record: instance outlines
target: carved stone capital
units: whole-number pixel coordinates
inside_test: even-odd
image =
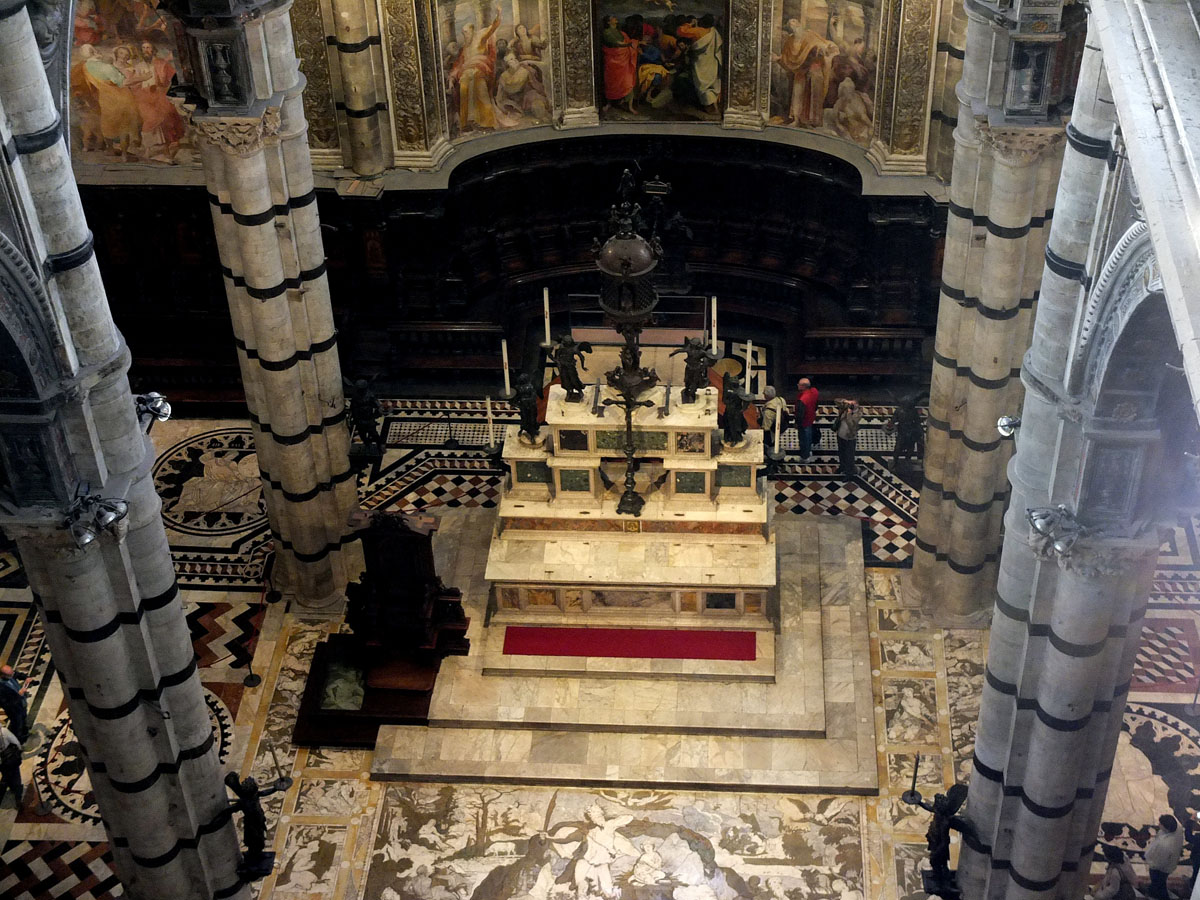
[[[978,131],[982,144],[996,156],[1008,163],[1021,166],[1030,165],[1057,150],[1065,142],[1065,130],[1061,128],[1024,128],[1012,126],[993,126],[982,121],[978,126]]]
[[[281,123],[280,107],[267,107],[260,117],[197,117],[192,120],[200,139],[213,145],[225,152],[237,156],[248,156],[262,149],[265,142],[278,136]]]
[[[1055,561],[1063,571],[1071,572],[1086,578],[1097,578],[1128,575],[1137,569],[1146,565],[1152,565],[1157,558],[1162,541],[1153,542],[1145,539],[1122,540],[1107,538],[1099,534],[1079,539],[1067,554],[1059,554],[1052,547],[1053,539],[1036,533],[1031,530],[1027,540],[1038,558],[1044,561]]]

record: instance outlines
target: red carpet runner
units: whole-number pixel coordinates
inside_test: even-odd
[[[503,652],[508,655],[533,655],[622,658],[729,660],[752,661],[756,658],[756,633],[752,631],[720,631],[677,629],[632,629],[532,626],[507,626]]]

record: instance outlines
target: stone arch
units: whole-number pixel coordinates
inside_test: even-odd
[[[54,384],[65,373],[59,363],[60,356],[48,321],[51,305],[41,281],[14,243],[0,232],[0,402],[35,402],[43,400],[53,392]]]
[[[18,249],[4,234],[0,232],[0,493],[19,507],[64,501],[75,477],[61,414],[63,378],[70,374],[62,346],[56,339],[52,307],[41,280]]]
[[[1068,374],[1068,388],[1077,401],[1083,433],[1083,452],[1076,490],[1077,512],[1082,521],[1110,529],[1136,528],[1138,522],[1156,519],[1177,504],[1184,477],[1182,452],[1193,418],[1188,410],[1186,384],[1180,379],[1169,380],[1168,363],[1178,363],[1180,356],[1147,226],[1138,220],[1116,242],[1090,292],[1079,319]]]

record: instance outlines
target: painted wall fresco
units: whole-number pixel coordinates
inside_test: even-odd
[[[773,42],[770,111],[770,125],[789,125],[822,131],[866,146],[871,138],[877,55],[878,8],[846,0],[783,0],[780,29]]]
[[[174,52],[166,23],[150,3],[139,0],[77,0],[74,16],[74,34],[70,78],[72,148],[76,158],[88,162],[138,162],[170,165],[198,161],[189,134],[187,115],[181,102],[166,95],[176,70]]]
[[[725,4],[711,0],[596,0],[592,22],[597,30],[597,101],[603,118],[621,121],[652,120],[719,120],[726,74],[727,13]]]
[[[542,0],[502,0],[497,4],[487,0],[444,0],[438,4],[438,19],[451,138],[549,123],[551,119],[550,71],[545,10]]]
[[[857,798],[807,796],[723,795],[700,796],[657,790],[608,790],[595,793],[568,789],[389,785],[381,804],[364,896],[395,900],[505,900],[634,897],[645,900],[863,900],[862,804]]]

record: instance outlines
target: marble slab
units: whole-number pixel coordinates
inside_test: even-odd
[[[875,720],[872,703],[864,574],[859,553],[857,567],[845,549],[860,538],[858,522],[799,516],[776,529],[788,565],[817,553],[816,566],[839,565],[849,570],[829,603],[809,610],[801,590],[821,584],[820,572],[806,579],[789,570],[780,583],[781,630],[776,639],[776,684],[691,683],[660,679],[596,679],[583,670],[578,675],[488,676],[482,670],[483,641],[479,656],[446,660],[431,708],[431,728],[388,726],[381,729],[372,763],[371,780],[743,790],[876,794],[878,786]],[[821,721],[821,733],[779,740],[779,727],[799,720]],[[813,717],[809,699],[820,702],[820,719]],[[668,665],[683,661],[646,661]]]

